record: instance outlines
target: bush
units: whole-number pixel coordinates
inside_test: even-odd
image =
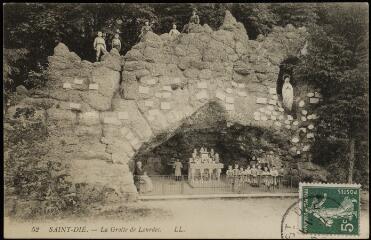
[[[40,89],[46,86],[46,83],[48,79],[48,72],[47,68],[41,65],[38,65],[36,71],[32,70],[28,72],[28,74],[27,78],[24,82],[27,87],[32,88]]]
[[[48,134],[43,118],[34,113],[37,111],[31,107],[25,107],[21,108],[17,108],[12,120],[6,121],[9,125],[6,129],[4,139],[4,150],[5,154],[4,165],[5,194],[7,198],[12,197],[16,199],[15,207],[7,214],[23,217],[36,217],[39,215],[55,215],[59,214],[63,211],[76,211],[79,204],[75,194],[74,187],[71,182],[66,181],[65,165],[52,159],[47,159],[45,156],[48,152],[47,144]]]

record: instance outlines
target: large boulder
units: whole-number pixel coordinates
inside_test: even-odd
[[[71,61],[72,62],[80,62],[81,60],[81,59],[76,53],[72,52],[70,52],[68,48],[65,44],[61,43],[59,43],[54,49],[54,56],[59,56],[63,58],[65,58]]]
[[[70,52],[69,49],[66,45],[62,43],[58,43],[58,44],[54,49],[54,55],[57,56],[65,57],[69,55]]]
[[[102,60],[103,66],[104,66],[115,71],[116,71],[120,72],[122,69],[122,61],[121,57],[118,53],[118,52],[115,48],[109,53],[105,54],[102,56]]]
[[[87,103],[93,108],[100,111],[108,111],[111,107],[111,102],[114,95],[119,89],[120,76],[120,72],[111,69],[104,66],[96,68],[92,71],[92,83],[98,85],[98,89],[95,91],[91,91],[87,94],[81,94],[82,99]]]
[[[240,61],[239,62],[235,62],[233,68],[236,73],[243,75],[248,75],[253,72],[253,69],[251,65],[250,67],[250,64]]]
[[[233,15],[227,10],[225,14],[225,16],[222,26],[219,28],[222,29],[229,31],[232,31],[236,29],[237,23],[237,22]]]
[[[144,59],[143,54],[137,49],[130,49],[132,50],[128,51],[124,57],[125,61],[140,61]]]
[[[20,85],[16,87],[17,96],[18,95],[28,96],[29,94],[29,90],[28,92],[27,88],[22,85]]]
[[[147,32],[143,38],[142,37],[141,41],[146,44],[144,45],[146,46],[154,48],[161,48],[163,44],[161,37],[156,34],[152,32]]]

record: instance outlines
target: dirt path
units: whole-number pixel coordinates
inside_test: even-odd
[[[103,215],[107,218],[93,217],[82,219],[65,219],[58,221],[50,221],[46,223],[32,223],[32,226],[39,226],[41,230],[38,234],[30,232],[30,223],[12,225],[14,236],[20,236],[20,229],[29,230],[27,236],[40,238],[44,237],[83,238],[91,237],[98,238],[281,238],[281,221],[286,210],[298,200],[294,198],[241,198],[239,199],[226,199],[166,200],[144,201],[125,206],[126,209],[131,209],[129,213],[123,209],[110,207]],[[48,230],[50,226],[54,227],[63,226],[86,226],[88,233],[53,233],[51,236]],[[361,215],[361,237],[367,237],[369,230],[368,208],[363,205]],[[292,215],[296,224],[296,215]],[[101,229],[107,229],[107,232],[102,232]],[[135,219],[129,217],[135,215]]]
[[[280,223],[285,210],[295,201],[286,199],[233,199],[227,200],[210,199],[206,200],[186,200],[170,201],[166,202],[162,201],[154,201],[147,203],[154,207],[161,207],[170,209],[174,216],[166,220],[169,224],[173,223],[181,226],[185,229],[186,233],[181,233],[190,237],[226,238],[243,237],[247,237],[251,238],[262,237],[266,238],[279,237],[280,233]]]
[[[182,200],[154,201],[144,202],[149,206],[169,210],[172,216],[156,221],[165,226],[166,232],[171,231],[170,226],[181,226],[185,233],[176,233],[164,236],[175,237],[226,238],[280,238],[282,217],[288,208],[298,200],[291,198],[282,199],[260,198],[251,198],[247,199],[232,199]],[[363,209],[361,215],[361,235],[368,236],[368,222],[368,209]]]

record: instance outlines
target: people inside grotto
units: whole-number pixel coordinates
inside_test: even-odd
[[[289,175],[289,176],[291,179],[292,184],[295,186],[296,186],[300,183],[299,182],[300,179],[298,170],[295,168],[290,168]]]
[[[217,153],[215,153],[214,157],[215,163],[219,163],[220,161],[219,154]]]
[[[252,181],[251,164],[250,166],[249,164],[245,170],[247,176],[246,179],[246,183],[250,185],[251,185]]]
[[[196,169],[195,168],[191,168],[190,171],[190,178],[193,183],[196,176]]]
[[[214,160],[217,158],[220,159],[218,153],[212,148],[202,146],[199,148],[194,148],[191,152],[191,156],[184,170],[184,165],[179,158],[173,158],[170,164],[174,177],[172,181],[182,182],[185,169],[188,175],[188,182],[193,186],[199,184],[203,187],[228,186],[228,189],[236,193],[254,191],[253,188],[259,188],[268,191],[272,191],[280,187],[291,187],[291,179],[296,180],[293,176],[297,170],[292,169],[288,175],[285,167],[281,164],[277,156],[271,151],[264,153],[264,151],[259,151],[259,154],[252,156],[250,160],[241,158],[240,160],[234,162],[227,167],[225,174],[226,178],[222,178],[222,171],[224,164]],[[153,191],[155,182],[153,182],[144,169],[141,161],[137,161],[134,173],[135,177],[135,182],[138,192],[144,193]]]
[[[269,170],[267,166],[265,166],[264,169],[261,174],[262,178],[262,180],[268,191],[269,190],[270,190],[272,183],[273,180],[272,180]]]
[[[144,183],[143,179],[142,181],[142,176],[144,175],[144,171],[142,166],[142,162],[141,161],[137,161],[135,165],[134,174],[134,184],[136,185],[138,193],[139,192],[141,192],[141,187]]]
[[[235,164],[233,171],[233,175],[236,176],[240,175],[239,174],[239,165],[237,164]]]
[[[221,171],[221,168],[218,168],[216,171],[217,176],[216,174],[217,178],[217,180],[220,181],[221,173],[222,169]]]
[[[265,187],[269,191],[274,189],[279,188],[280,183],[282,177],[287,175],[281,170],[282,169],[278,170],[276,166],[268,163],[259,163],[255,164],[248,164],[246,168],[241,167],[237,163],[233,169],[231,164],[229,165],[227,171],[226,170],[227,183],[231,185],[234,190],[238,192],[243,188],[248,186],[257,187]]]
[[[279,174],[280,175],[284,175],[286,172],[284,167],[284,163],[283,165],[282,162],[277,170]]]
[[[153,184],[151,179],[150,178],[147,174],[147,172],[144,172],[142,177],[143,183],[143,185],[141,189],[141,192],[152,192],[153,188]]]
[[[140,160],[136,162],[134,172],[134,183],[136,187],[138,192],[141,193],[151,192],[153,189],[153,185],[152,181],[147,174],[148,173],[144,170],[142,162]]]
[[[210,157],[213,158],[215,157],[215,153],[213,148],[211,148],[210,153]]]
[[[226,172],[227,180],[229,184],[232,184],[233,178],[233,172],[232,165],[229,165],[227,170]]]
[[[243,167],[240,167],[240,181],[241,183],[245,183],[246,181],[247,175]]]
[[[273,178],[273,188],[276,188],[277,187],[279,182],[278,178],[279,174],[278,169],[277,171],[276,166],[272,166],[271,172],[270,172]]]
[[[173,166],[175,171],[175,179],[176,181],[180,181],[181,180],[181,176],[182,176],[181,170],[183,167],[182,163],[178,160],[180,159],[177,159]]]
[[[255,163],[252,167],[251,171],[252,179],[252,186],[254,186],[254,187],[258,185],[258,168],[257,170]]]
[[[232,187],[234,192],[236,192],[240,191],[240,172],[239,165],[237,164],[235,164],[235,168],[233,170],[233,183]]]
[[[257,168],[258,183],[258,186],[260,186],[261,182],[261,178],[263,171],[262,166],[260,163]]]

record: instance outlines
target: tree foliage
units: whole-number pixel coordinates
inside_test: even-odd
[[[276,25],[280,17],[272,11],[270,4],[254,3],[240,3],[233,5],[232,10],[233,15],[235,16],[237,20],[243,23],[247,31],[249,38],[256,39],[259,34],[266,35],[271,32],[272,28]]]
[[[27,204],[22,208],[9,209],[9,213],[22,217],[34,217],[40,215],[54,215],[66,210],[74,211],[78,210],[78,200],[72,190],[72,184],[65,180],[66,175],[65,171],[66,167],[60,162],[45,157],[49,150],[47,144],[48,132],[42,117],[36,114],[35,108],[30,107],[17,108],[12,119],[7,120],[4,138],[4,174],[5,193],[7,197],[16,196],[16,203],[19,204],[23,202]]]
[[[319,20],[318,12],[322,7],[321,5],[317,5],[313,3],[288,3],[284,4],[272,3],[270,8],[271,8],[272,13],[276,15],[278,19],[277,20],[277,25],[284,26],[291,24],[297,27],[307,26],[317,22],[318,18]]]
[[[331,5],[332,9],[328,8],[328,12],[322,16],[322,25],[315,24],[310,28],[309,49],[309,54],[301,59],[295,70],[296,77],[303,81],[308,82],[321,90],[325,100],[318,109],[321,119],[317,130],[318,143],[314,149],[315,159],[321,163],[329,166],[330,170],[335,163],[339,166],[345,166],[351,171],[347,174],[353,177],[353,163],[357,164],[369,155],[362,146],[368,139],[368,117],[369,113],[368,102],[368,82],[369,74],[368,69],[363,66],[368,64],[362,46],[368,34],[368,10],[361,5]],[[324,146],[335,146],[324,154],[323,150]],[[363,183],[368,183],[368,179],[359,179]],[[355,145],[355,153],[351,152],[352,145]],[[333,174],[342,180],[341,174]]]
[[[21,70],[25,60],[27,59],[27,55],[30,54],[28,50],[24,48],[21,48],[17,49],[4,49],[3,56],[3,79],[6,90],[11,88],[16,84],[14,79],[18,80],[17,79],[21,74]]]

